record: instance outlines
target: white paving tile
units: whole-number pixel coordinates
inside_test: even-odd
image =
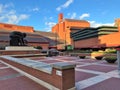
[[[100,75],[98,76],[97,76],[87,79],[84,80],[76,83],[76,86],[77,90],[80,90],[90,86],[98,83],[108,79],[112,77],[104,75]]]
[[[4,67],[0,67],[0,71],[2,69],[11,68],[7,66],[6,66]]]
[[[86,72],[87,73],[98,74],[98,75],[105,74],[104,72],[94,71],[90,70],[80,69],[77,68],[74,70],[79,71]]]

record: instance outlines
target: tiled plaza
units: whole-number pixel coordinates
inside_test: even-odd
[[[66,62],[76,64],[75,73],[75,81],[76,89],[79,90],[119,90],[120,88],[120,76],[117,65],[117,62],[113,64],[110,64],[103,60],[87,59],[81,59],[78,57],[62,56],[58,56],[56,57],[37,57],[25,58],[26,60],[28,59],[35,60],[49,64],[52,64],[60,62]],[[1,90],[48,90],[48,89],[26,77],[20,73],[12,69],[9,65],[4,65],[6,64],[2,61],[0,61],[0,86]]]

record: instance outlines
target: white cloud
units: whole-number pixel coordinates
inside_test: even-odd
[[[30,18],[29,17],[29,15],[24,14],[20,14],[18,15],[15,10],[11,9],[13,6],[13,4],[11,3],[9,4],[4,4],[6,5],[0,4],[0,22],[11,23],[12,24],[16,24],[23,20]]]
[[[83,14],[78,18],[83,19],[87,17],[90,17],[90,14],[89,13],[85,13]]]
[[[114,26],[114,23],[98,23],[95,21],[89,21],[89,22],[91,26],[91,27],[95,27],[104,26]]]
[[[46,31],[51,31],[51,28],[57,23],[53,22],[45,22],[45,25],[49,28],[45,28]]]
[[[2,21],[6,18],[4,16],[0,16],[0,21]]]
[[[36,12],[39,11],[39,8],[35,7],[37,8],[34,8],[31,10]]]
[[[71,18],[72,19],[76,18],[76,13],[72,13]]]
[[[12,7],[15,6],[11,3],[7,4],[4,4],[6,5],[0,4],[0,14],[3,13],[6,8]]]
[[[23,20],[27,19],[29,16],[24,14],[18,15],[18,16],[14,14],[12,15],[11,15],[7,17],[8,19],[7,23],[16,24]]]
[[[56,10],[59,11],[61,10],[61,7],[57,7]]]
[[[57,11],[59,11],[63,8],[65,8],[69,7],[69,5],[73,3],[74,0],[67,0],[67,2],[66,2],[62,5],[56,8]]]
[[[3,6],[4,5],[0,4],[0,15],[3,11]]]
[[[53,20],[53,17],[49,17],[50,20]]]

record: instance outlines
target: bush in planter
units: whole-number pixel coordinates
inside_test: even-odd
[[[113,56],[107,56],[103,58],[109,63],[115,63],[117,59],[117,57]]]
[[[39,49],[41,50],[43,48],[41,46],[37,46],[34,48]]]
[[[97,60],[101,60],[102,59],[104,55],[104,51],[95,51],[91,53],[91,57],[97,59]]]
[[[95,59],[100,60],[102,60],[103,56],[96,56]]]
[[[105,50],[105,53],[117,53],[116,49],[111,49],[109,48]]]
[[[82,59],[84,59],[86,57],[84,56],[78,56]]]

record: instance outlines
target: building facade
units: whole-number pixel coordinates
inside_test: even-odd
[[[30,33],[26,32],[27,36],[26,36],[25,40],[27,40],[27,45],[30,46],[36,47],[40,46],[44,49],[48,49],[50,45],[50,42],[46,39],[47,38],[43,36],[38,34]],[[9,36],[11,32],[6,31],[8,30],[2,30],[4,29],[1,30],[0,28],[0,49],[4,48],[2,49],[6,48],[5,47],[10,45],[10,37]]]
[[[83,28],[90,27],[90,23],[88,21],[82,20],[68,19],[64,19],[63,15],[64,14],[60,13],[58,19],[58,23],[56,25],[52,27],[52,31],[53,33],[57,33],[60,39],[64,40],[64,45],[60,47],[62,47],[68,45],[72,44],[71,43],[71,40],[70,35],[71,31],[70,28],[72,27],[76,27]]]
[[[74,47],[75,48],[83,49],[90,48],[95,48],[97,49],[109,47],[114,47],[118,45],[120,45],[119,40],[118,43],[115,44],[113,43],[117,41],[115,41],[111,38],[116,38],[112,35],[117,35],[119,32],[118,28],[114,26],[99,26],[101,27],[93,28],[88,28],[80,29],[76,32],[72,33],[71,32],[72,44]],[[71,28],[71,30],[76,30],[76,28]]]
[[[30,26],[24,26],[16,25],[12,24],[0,23],[0,48],[6,48],[4,47],[9,46],[9,43],[10,39],[9,34],[14,31],[19,31],[23,33],[23,32],[27,34],[27,37],[24,39],[26,39],[28,43],[28,47],[29,46],[37,47],[40,46],[44,49],[48,49],[52,47],[56,47],[56,35],[58,38],[57,34],[50,32],[42,32],[38,30],[39,31],[34,30],[34,28]],[[57,43],[59,43],[58,41]]]

